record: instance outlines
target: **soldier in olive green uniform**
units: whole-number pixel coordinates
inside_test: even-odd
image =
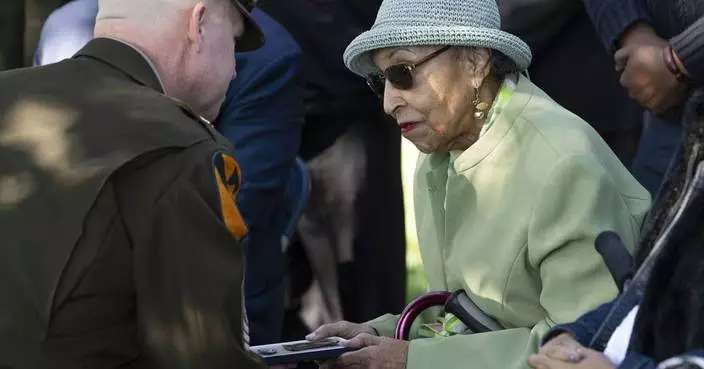
[[[105,0],[104,19],[98,18],[95,38],[72,59],[45,67],[0,72],[0,368],[259,368],[264,366],[247,352],[248,330],[242,295],[244,263],[241,243],[248,231],[234,202],[240,179],[238,165],[230,153],[230,145],[200,113],[211,119],[221,103],[230,78],[234,72],[232,57],[232,49],[253,49],[264,43],[260,32],[248,15],[249,8],[239,2],[183,0]],[[140,3],[152,6],[162,16],[188,14],[187,22],[168,22],[158,19],[140,29],[140,16],[123,7]],[[160,38],[174,42],[159,48]],[[157,35],[154,27],[164,27]]]

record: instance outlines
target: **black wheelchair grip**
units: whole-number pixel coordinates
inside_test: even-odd
[[[453,293],[446,303],[444,307],[445,312],[450,313],[457,317],[473,333],[480,333],[494,331],[503,329],[503,327],[481,310],[469,297],[464,290],[458,290]]]
[[[595,248],[598,251],[612,276],[620,292],[622,292],[628,280],[633,277],[633,258],[622,242],[619,236],[615,232],[609,231],[605,231],[598,235],[595,241]]]

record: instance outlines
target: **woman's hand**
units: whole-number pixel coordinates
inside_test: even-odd
[[[409,342],[373,335],[367,333],[363,333],[348,341],[346,346],[355,350],[344,354],[337,359],[324,362],[320,366],[321,369],[341,369],[345,368],[366,369],[406,369]]]
[[[319,327],[305,338],[310,341],[315,341],[330,337],[340,337],[346,339],[350,339],[364,333],[374,336],[377,336],[375,329],[368,325],[362,324],[358,324],[345,321],[341,321],[335,323],[327,324]]]
[[[277,365],[269,366],[269,369],[293,369],[297,367],[297,364],[280,364],[282,365]]]
[[[589,349],[583,349],[583,359],[577,363],[573,363],[551,358],[544,354],[531,355],[528,359],[528,364],[535,369],[614,369],[617,367],[612,363],[600,352]]]
[[[546,356],[553,359],[571,363],[579,363],[584,357],[585,348],[568,333],[562,333],[549,341],[539,349],[538,354]]]

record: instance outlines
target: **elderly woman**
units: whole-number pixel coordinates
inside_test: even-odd
[[[396,120],[403,135],[423,152],[418,161],[414,189],[417,231],[424,264],[432,290],[465,290],[474,302],[505,329],[487,333],[418,339],[408,342],[391,339],[398,316],[386,315],[365,324],[341,322],[321,327],[308,337],[313,340],[328,336],[357,337],[349,344],[358,350],[346,354],[327,365],[401,369],[461,368],[496,369],[525,368],[527,355],[536,351],[541,337],[555,324],[568,322],[614,297],[618,291],[593,242],[602,231],[615,231],[630,250],[635,244],[643,217],[650,205],[649,193],[632,177],[598,135],[583,120],[556,104],[523,74],[531,59],[530,50],[519,38],[501,31],[498,10],[494,0],[384,0],[372,29],[359,35],[348,47],[343,59],[350,70],[367,78],[371,87],[382,97],[384,110]]]

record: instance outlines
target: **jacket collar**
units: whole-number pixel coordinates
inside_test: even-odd
[[[536,86],[525,76],[521,75],[519,78],[516,89],[504,109],[498,114],[492,127],[476,142],[456,158],[453,164],[455,170],[458,174],[477,165],[493,151],[507,136],[514,126],[514,124],[524,111],[529,102],[538,91]]]
[[[121,40],[100,37],[92,40],[77,53],[73,58],[86,57],[98,60],[113,67],[123,72],[131,79],[137,83],[155,90],[160,93],[165,94],[165,90],[156,70],[151,62],[145,54],[135,47]]]

